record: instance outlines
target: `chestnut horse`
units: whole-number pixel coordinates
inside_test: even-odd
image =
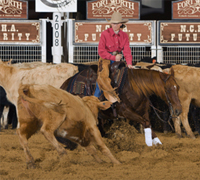
[[[158,70],[162,68],[162,72],[169,73],[170,73],[171,69],[173,69],[174,77],[176,81],[180,88],[178,94],[182,107],[182,112],[178,118],[173,118],[174,125],[175,131],[178,137],[180,138],[182,137],[181,122],[185,129],[188,137],[194,139],[195,139],[195,136],[190,126],[188,119],[188,115],[190,108],[191,104],[197,106],[195,107],[200,107],[200,95],[199,91],[200,87],[200,64],[186,65],[182,65],[178,64],[176,65],[168,64],[164,64],[154,63],[154,64],[146,62],[138,62],[140,63],[136,63],[137,67],[145,68],[150,70],[154,69]],[[194,127],[200,132],[198,125]],[[195,123],[198,124],[198,120],[196,117]]]
[[[158,144],[162,144],[156,134],[152,131],[149,116],[149,111],[148,113],[150,103],[149,98],[153,93],[158,96],[165,101],[168,105],[170,110],[171,116],[176,117],[181,113],[182,109],[178,96],[178,92],[179,88],[177,84],[174,79],[173,68],[172,73],[168,75],[164,73],[156,71],[151,71],[143,69],[127,69],[126,67],[122,67],[121,70],[126,70],[127,74],[124,79],[124,83],[122,89],[121,87],[119,95],[121,102],[116,104],[117,114],[121,116],[130,120],[135,121],[143,125],[145,134],[145,141],[148,146],[150,146]],[[92,77],[96,78],[96,74],[97,66],[95,65],[90,66],[86,66],[86,69],[80,72],[81,67],[83,70],[83,65],[79,65],[79,73],[78,73],[72,77],[65,81],[60,89],[69,90],[70,85],[72,88],[72,81],[76,87],[74,89],[78,87],[78,83],[74,83],[75,82],[74,77],[81,73],[86,75],[81,83],[84,84],[84,82],[87,90],[92,87],[90,82],[89,82]],[[113,69],[117,62],[116,62],[111,65],[111,75],[110,77],[113,84],[114,80],[114,76],[119,77],[115,72],[119,70],[119,67]],[[83,97],[83,94],[77,92],[73,93]],[[90,89],[92,94],[95,93]],[[91,86],[86,86],[89,84]],[[84,73],[82,72],[87,71]]]

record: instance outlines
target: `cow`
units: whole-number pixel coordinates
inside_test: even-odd
[[[105,144],[102,139],[101,134],[97,126],[98,109],[105,110],[111,106],[111,102],[106,101],[100,102],[98,98],[94,96],[88,96],[81,98],[78,96],[73,95],[63,90],[54,87],[50,85],[21,85],[18,92],[19,96],[17,109],[18,113],[19,127],[17,131],[20,141],[26,155],[27,163],[27,168],[34,168],[34,160],[29,150],[27,143],[28,139],[37,131],[40,130],[49,142],[55,147],[57,151],[60,156],[66,153],[64,147],[60,145],[56,139],[56,137],[60,137],[68,139],[83,146],[98,162],[102,162],[100,158],[97,156],[95,147],[94,147],[93,143],[95,143],[102,153],[108,157],[109,157],[113,164],[121,164],[112,154]]]
[[[1,85],[0,88],[0,127],[4,129],[8,128],[8,124],[12,124],[12,127],[13,129],[16,128],[17,124],[17,120],[15,106],[11,103],[8,101],[5,90],[4,89]]]
[[[172,67],[174,71],[175,80],[180,87],[180,89],[178,93],[179,97],[182,107],[182,112],[179,117],[180,118],[175,118],[173,119],[175,128],[175,131],[180,138],[181,136],[181,130],[180,126],[182,121],[183,126],[185,129],[187,134],[189,138],[195,139],[195,135],[192,131],[188,121],[188,116],[190,105],[190,103],[194,104],[195,106],[200,107],[200,95],[199,91],[200,87],[200,68],[183,65],[173,65]]]
[[[33,68],[21,68],[11,65],[7,62],[2,62],[4,61],[0,60],[0,86],[2,86],[5,90],[7,94],[7,98],[17,109],[17,102],[19,85],[22,83],[23,84],[49,84],[55,87],[59,88],[65,80],[72,76],[78,72],[78,68],[75,66],[71,64],[66,63],[54,64],[44,65],[41,63],[37,66]]]

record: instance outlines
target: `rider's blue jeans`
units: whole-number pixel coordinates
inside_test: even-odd
[[[104,91],[100,90],[98,83],[96,81],[96,87],[94,95],[95,97],[99,98],[103,92]],[[114,63],[115,61],[110,60],[110,64]]]

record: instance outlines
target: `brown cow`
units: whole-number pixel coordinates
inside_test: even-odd
[[[191,101],[194,105],[200,107],[200,68],[192,67],[184,65],[174,65],[172,67],[174,71],[175,80],[180,87],[178,94],[182,107],[182,112],[179,116],[179,118],[177,118],[173,119],[175,128],[175,132],[181,137],[181,129],[180,127],[182,121],[183,126],[185,129],[189,137],[194,139],[195,137],[193,132],[192,131],[188,121],[188,114]]]
[[[64,81],[78,72],[78,67],[71,64],[65,63],[55,64],[43,65],[43,63],[39,63],[42,64],[34,68],[22,68],[14,67],[14,66],[0,60],[0,84],[5,90],[6,91],[8,100],[12,103],[17,107],[17,102],[19,85],[22,83],[23,84],[48,84],[53,86],[57,88],[61,88],[60,87]]]
[[[67,154],[64,147],[59,144],[55,137],[55,136],[59,136],[63,138],[66,138],[85,147],[88,152],[99,162],[102,160],[97,156],[95,147],[91,143],[95,143],[100,149],[103,154],[109,157],[112,163],[118,164],[120,163],[112,154],[103,141],[99,129],[98,131],[97,122],[98,109],[104,110],[110,107],[111,103],[107,101],[101,102],[96,97],[92,96],[87,96],[81,99],[79,96],[75,96],[63,90],[55,88],[49,85],[23,85],[19,87],[18,109],[17,107],[19,122],[19,128],[17,129],[17,133],[19,136],[20,142],[24,149],[26,155],[28,168],[34,168],[34,161],[32,156],[27,145],[28,139],[39,129],[47,139],[57,150],[59,155]]]

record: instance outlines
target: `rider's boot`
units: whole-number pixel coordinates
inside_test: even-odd
[[[107,100],[114,103],[115,102],[120,102],[120,99],[116,93],[114,88],[111,85],[111,81],[109,77],[109,72],[110,60],[108,60],[100,58],[99,60],[98,69],[97,83],[98,83],[101,90],[103,90],[104,95]]]

